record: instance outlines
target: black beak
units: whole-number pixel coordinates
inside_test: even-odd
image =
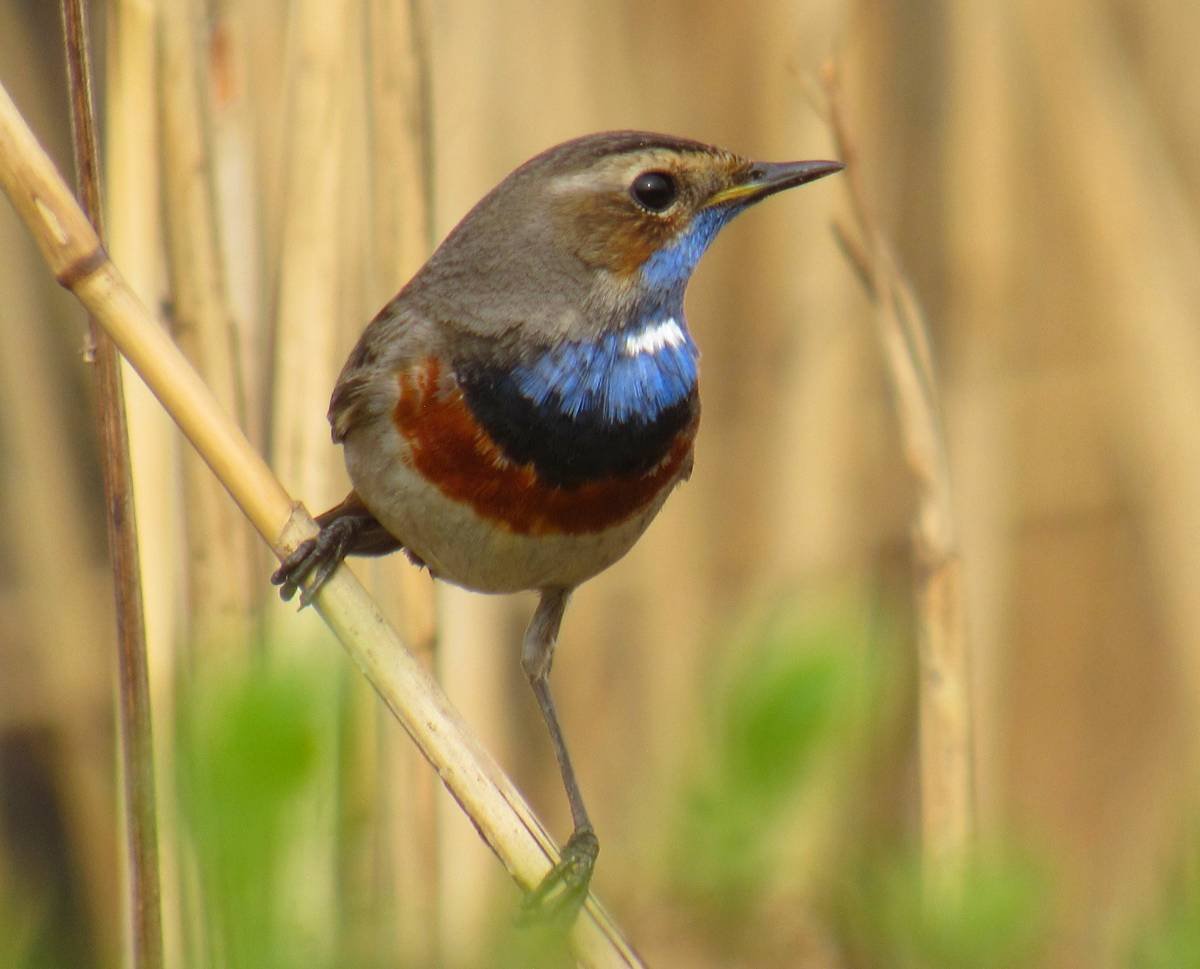
[[[782,163],[754,163],[739,183],[717,192],[707,201],[707,206],[717,206],[732,203],[747,205],[757,202],[775,193],[801,185],[840,171],[846,166],[842,162],[817,160]]]

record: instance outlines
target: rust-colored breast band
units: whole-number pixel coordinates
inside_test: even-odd
[[[398,374],[399,398],[393,413],[395,425],[408,444],[410,465],[446,496],[471,507],[476,513],[515,533],[528,535],[596,533],[624,522],[651,503],[663,489],[675,483],[690,457],[697,422],[693,421],[676,438],[662,462],[643,475],[611,476],[570,487],[552,487],[540,480],[532,465],[518,465],[508,460],[474,418],[457,386],[443,381],[439,361],[431,359]]]

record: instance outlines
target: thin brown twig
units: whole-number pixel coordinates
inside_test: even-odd
[[[90,357],[95,378],[97,419],[116,616],[119,716],[129,883],[131,965],[137,969],[159,969],[163,964],[154,767],[147,657],[136,522],[133,507],[129,446],[119,357],[115,347],[94,316],[89,314]],[[79,198],[99,238],[103,239],[99,168],[87,12],[83,0],[61,0],[73,149]]]
[[[35,239],[55,278],[90,310],[280,559],[317,531],[314,521],[288,494],[252,445],[132,290],[99,243],[94,230],[4,89],[0,84],[0,184]],[[315,600],[316,609],[413,739],[481,835],[520,885],[527,889],[540,882],[557,856],[552,840],[510,780],[498,768],[348,569],[342,568],[325,582]],[[573,951],[581,965],[591,967],[638,967],[643,963],[599,903],[591,895],[569,933]]]
[[[834,228],[838,241],[875,304],[877,327],[896,404],[904,458],[916,485],[917,505],[913,530],[916,617],[918,636],[919,732],[923,845],[930,885],[954,889],[961,885],[961,862],[974,837],[972,726],[969,683],[969,653],[965,630],[964,593],[952,508],[946,443],[940,413],[927,324],[910,284],[899,270],[894,254],[874,219],[866,199],[855,143],[850,134],[835,70],[830,64],[823,73],[831,127],[840,156],[845,162],[855,236],[844,225]]]
[[[851,234],[845,225],[840,222],[835,222],[832,227],[835,240],[858,280],[867,292],[873,294],[873,276],[869,258],[860,240]]]

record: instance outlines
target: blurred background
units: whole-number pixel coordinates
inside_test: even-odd
[[[911,532],[914,503],[869,302],[830,229],[848,216],[845,179],[831,178],[760,207],[723,232],[689,288],[688,318],[703,352],[704,415],[694,472],[628,559],[580,590],[567,614],[553,684],[602,849],[594,887],[651,966],[1197,967],[1200,963],[1196,716],[1200,673],[1200,8],[1181,0],[668,2],[411,2],[404,0],[100,0],[93,4],[107,228],[114,261],[163,318],[295,496],[316,513],[342,497],[348,484],[323,418],[333,380],[363,325],[483,193],[529,155],[576,134],[618,126],[670,131],[771,161],[833,155],[820,67],[835,62],[867,198],[927,313],[939,375],[966,592],[979,844],[964,897],[922,907],[915,875],[918,823]],[[132,374],[127,381],[151,668],[168,966],[520,966],[538,961],[509,927],[518,892],[317,618],[274,601],[268,555]],[[82,313],[48,274],[9,205],[0,205],[0,810],[0,965],[103,967],[122,965],[124,913],[112,602]],[[517,659],[532,600],[469,596],[390,561],[354,565],[558,838],[570,827],[553,757]],[[41,0],[0,0],[0,79],[65,173],[71,172],[59,5]]]

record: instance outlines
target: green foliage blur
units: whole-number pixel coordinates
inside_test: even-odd
[[[907,969],[1011,969],[1034,964],[1050,923],[1048,880],[1038,864],[1011,848],[983,850],[963,861],[962,886],[931,886],[922,875],[918,853],[901,850],[866,855],[860,880],[849,893],[847,914],[848,936],[866,965]]]
[[[939,888],[922,877],[919,854],[906,833],[881,829],[870,801],[893,793],[878,785],[879,761],[893,749],[911,749],[911,702],[904,636],[851,605],[814,612],[793,606],[774,608],[738,633],[730,662],[712,671],[693,763],[677,793],[678,812],[664,820],[661,855],[649,858],[644,876],[688,919],[688,931],[738,965],[834,966],[849,969],[1011,969],[1039,964],[1054,912],[1053,884],[1040,860],[1012,845],[991,846],[963,860],[962,889]],[[234,675],[196,676],[181,686],[177,720],[179,758],[174,779],[183,824],[181,862],[186,868],[184,964],[232,969],[349,969],[401,964],[383,954],[368,960],[339,951],[337,900],[307,894],[305,873],[313,863],[313,844],[329,844],[316,862],[335,864],[339,848],[334,806],[340,726],[348,693],[335,684],[358,674],[328,658],[310,665],[257,663]],[[1131,931],[1128,969],[1186,969],[1200,965],[1200,898],[1184,865],[1159,909]],[[0,966],[27,969],[103,963],[76,959],[52,930],[58,905],[32,885],[0,894]],[[489,969],[552,969],[573,964],[560,935],[514,925],[516,891],[498,902],[484,949]],[[794,951],[767,951],[760,940],[781,935],[757,931],[763,917],[794,924]],[[357,950],[386,954],[388,944],[361,946]],[[368,926],[382,938],[388,926]]]
[[[669,864],[681,891],[707,907],[720,922],[735,922],[758,903],[774,861],[780,824],[808,788],[822,783],[830,757],[854,757],[854,740],[866,725],[874,699],[880,697],[879,658],[853,646],[861,636],[847,616],[829,615],[814,618],[785,608],[758,621],[741,634],[735,667],[716,671],[710,689],[710,721],[701,727],[703,739],[697,768],[682,793],[682,807]]]
[[[329,682],[318,670],[294,667],[282,670],[260,668],[229,678],[200,678],[183,691],[179,717],[177,781],[181,812],[198,876],[203,937],[192,939],[193,965],[222,965],[232,969],[286,969],[321,966],[325,939],[310,946],[296,916],[297,874],[290,863],[292,846],[298,841],[297,818],[301,805],[320,794],[315,788],[332,753],[329,725]]]
[[[905,718],[904,642],[886,622],[864,623],[853,601],[839,609],[814,612],[788,607],[774,611],[745,632],[735,667],[715,676],[703,762],[683,791],[681,817],[670,862],[678,891],[705,914],[697,927],[717,936],[730,953],[753,953],[758,935],[752,912],[797,912],[796,964],[822,965],[833,949],[839,964],[907,969],[997,969],[1020,966],[1036,954],[1047,927],[1048,886],[1036,863],[1012,851],[994,850],[963,860],[964,886],[960,894],[940,894],[923,883],[917,853],[906,846],[903,835],[872,829],[870,799],[888,794],[869,786],[873,753],[889,746],[888,738],[909,727]],[[825,943],[826,954],[803,962],[806,930],[798,912],[828,916],[833,938]],[[796,836],[797,814],[819,843],[806,842],[800,857],[788,845]],[[763,954],[763,962],[787,959],[784,953]]]
[[[1129,963],[1130,969],[1192,969],[1200,965],[1200,880],[1197,876],[1197,847],[1200,843],[1200,819],[1196,820],[1186,838],[1186,850],[1182,852],[1165,892],[1158,911],[1136,930]]]

